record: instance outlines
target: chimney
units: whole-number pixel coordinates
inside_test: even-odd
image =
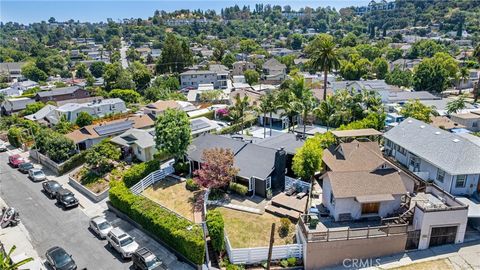
[[[272,188],[279,188],[283,190],[285,187],[285,183],[286,161],[286,156],[287,156],[286,152],[282,146],[281,148],[277,149],[276,153],[275,154],[275,160],[274,167],[275,165],[274,174],[272,178]]]

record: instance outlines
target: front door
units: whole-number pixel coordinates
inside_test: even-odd
[[[453,244],[455,241],[458,226],[450,226],[448,227],[436,227],[431,229],[429,247],[431,247],[448,244]]]

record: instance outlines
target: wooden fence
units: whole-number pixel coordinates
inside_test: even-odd
[[[225,235],[225,244],[227,253],[229,257],[229,261],[234,264],[250,264],[259,263],[268,259],[268,247],[242,248],[232,248],[227,235]],[[303,244],[291,244],[289,245],[273,246],[272,253],[272,260],[279,260],[288,258],[292,257],[299,258],[303,257]]]

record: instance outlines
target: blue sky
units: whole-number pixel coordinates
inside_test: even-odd
[[[253,8],[256,3],[269,3],[267,4],[289,5],[295,9],[306,6],[314,7],[323,6],[331,6],[338,9],[342,7],[351,6],[358,6],[368,4],[369,0],[263,0],[245,0],[241,1],[229,0],[168,0],[118,1],[106,0],[100,1],[86,0],[82,1],[74,0],[59,0],[55,1],[33,0],[0,0],[0,20],[3,22],[13,21],[23,23],[39,22],[54,17],[59,21],[64,21],[70,19],[93,22],[106,21],[107,17],[115,20],[126,18],[146,18],[153,15],[153,13],[156,9],[170,11],[178,9],[214,9],[218,11],[223,7],[235,5],[249,5]]]

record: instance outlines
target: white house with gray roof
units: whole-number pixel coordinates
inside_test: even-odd
[[[131,129],[111,139],[111,143],[112,142],[121,146],[124,154],[132,154],[138,159],[144,162],[154,159],[154,155],[157,151],[154,136],[154,129],[145,130],[139,129]]]
[[[476,192],[480,192],[480,146],[465,138],[438,128],[434,127],[423,122],[412,118],[408,118],[392,129],[391,129],[384,134],[385,142],[385,153],[393,158],[423,179],[428,181],[432,181],[442,189],[454,195],[471,195]]]
[[[123,113],[127,111],[125,103],[122,99],[118,98],[110,98],[112,99],[94,100],[88,103],[68,103],[61,106],[56,109],[56,113],[57,119],[61,119],[64,114],[68,122],[75,122],[78,116],[81,112],[85,112],[94,117],[103,117],[110,114],[114,114]]]

